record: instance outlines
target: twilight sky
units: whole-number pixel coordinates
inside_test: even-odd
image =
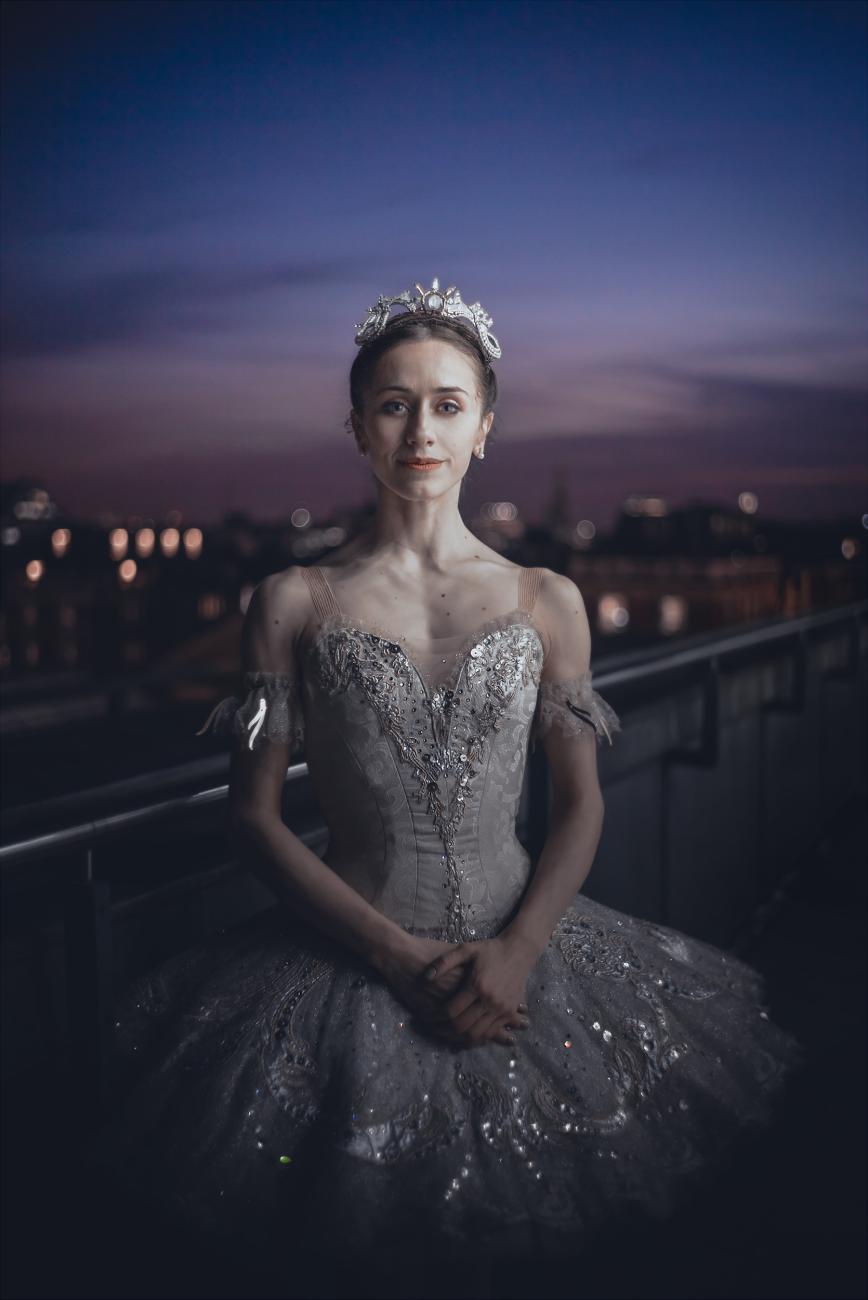
[[[497,438],[474,474],[466,504],[508,496],[534,517],[544,507],[555,474],[565,477],[576,512],[609,526],[625,494],[640,491],[733,504],[741,489],[758,492],[761,514],[813,517],[865,510],[868,405],[868,36],[863,3],[731,0],[545,3],[496,0],[305,3],[8,1],[4,4],[2,182],[2,477],[38,477],[73,512],[182,510],[185,521],[214,521],[229,507],[272,518],[304,503],[318,513],[371,496],[369,473],[344,430],[355,326],[378,297],[439,278],[491,312],[502,349]]]

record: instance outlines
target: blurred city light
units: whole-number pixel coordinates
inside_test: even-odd
[[[51,538],[52,549],[55,556],[60,557],[65,555],[71,540],[71,531],[67,528],[60,528],[53,531]]]
[[[139,529],[136,534],[135,541],[136,551],[140,558],[147,558],[153,553],[155,542],[155,532],[153,528],[147,526]]]
[[[603,633],[608,634],[621,632],[629,623],[629,614],[625,596],[621,593],[608,593],[601,596],[598,601],[598,626]]]
[[[493,521],[502,522],[508,522],[518,518],[518,507],[511,501],[497,501],[495,502],[487,502],[482,505],[480,512],[483,517]]]
[[[662,635],[673,635],[683,631],[687,621],[687,600],[681,595],[666,595],[660,598],[659,607],[659,630]]]
[[[173,527],[169,527],[162,530],[160,537],[160,544],[163,554],[167,557],[171,557],[178,553],[180,542],[180,534],[178,529]]]
[[[193,559],[199,558],[202,552],[203,540],[202,530],[196,527],[191,527],[186,530],[183,535],[183,542],[186,554],[188,558]]]
[[[109,534],[109,544],[112,559],[117,561],[121,559],[125,556],[128,545],[128,534],[126,529],[122,528],[113,528]]]
[[[660,496],[652,495],[631,494],[626,497],[623,507],[625,514],[639,516],[663,517],[669,513],[669,508],[666,499]]]
[[[198,603],[198,612],[201,619],[211,620],[218,618],[225,612],[226,602],[223,594],[210,592],[200,596]]]

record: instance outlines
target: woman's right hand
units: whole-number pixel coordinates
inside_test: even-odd
[[[438,981],[438,988],[434,991],[423,981],[422,974],[434,959],[455,946],[447,941],[407,935],[408,942],[397,952],[390,953],[377,964],[379,971],[399,1000],[413,1012],[423,1028],[426,1021],[442,1010],[442,1003],[453,995],[461,986],[464,976],[464,966],[455,967]],[[512,1029],[525,1030],[529,1023],[526,1004],[520,1003],[515,1012],[489,1027],[487,1039],[509,1045],[515,1044]],[[441,1023],[437,1036],[458,1045],[470,1045],[470,1041],[461,1033],[443,1028]]]

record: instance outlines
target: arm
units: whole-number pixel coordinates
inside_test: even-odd
[[[297,685],[298,639],[310,613],[310,598],[306,583],[296,567],[266,578],[253,592],[242,629],[241,663],[249,693],[230,723],[234,741],[231,753],[229,804],[231,823],[246,849],[250,867],[292,911],[335,940],[348,947],[378,969],[412,950],[412,936],[365,901],[287,827],[281,816],[281,797],[293,739],[301,733],[301,703]]]
[[[582,595],[570,579],[546,569],[538,600],[546,652],[540,687],[538,734],[542,735],[551,777],[553,800],[547,837],[517,915],[501,934],[512,946],[525,952],[532,963],[541,954],[556,925],[581,888],[593,864],[604,821],[604,803],[598,779],[596,747],[601,738],[620,728],[616,715],[591,687],[591,635]]]

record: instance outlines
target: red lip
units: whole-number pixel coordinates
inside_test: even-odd
[[[416,467],[430,467],[443,463],[439,460],[425,459],[412,459],[400,461],[400,463],[407,466]]]

